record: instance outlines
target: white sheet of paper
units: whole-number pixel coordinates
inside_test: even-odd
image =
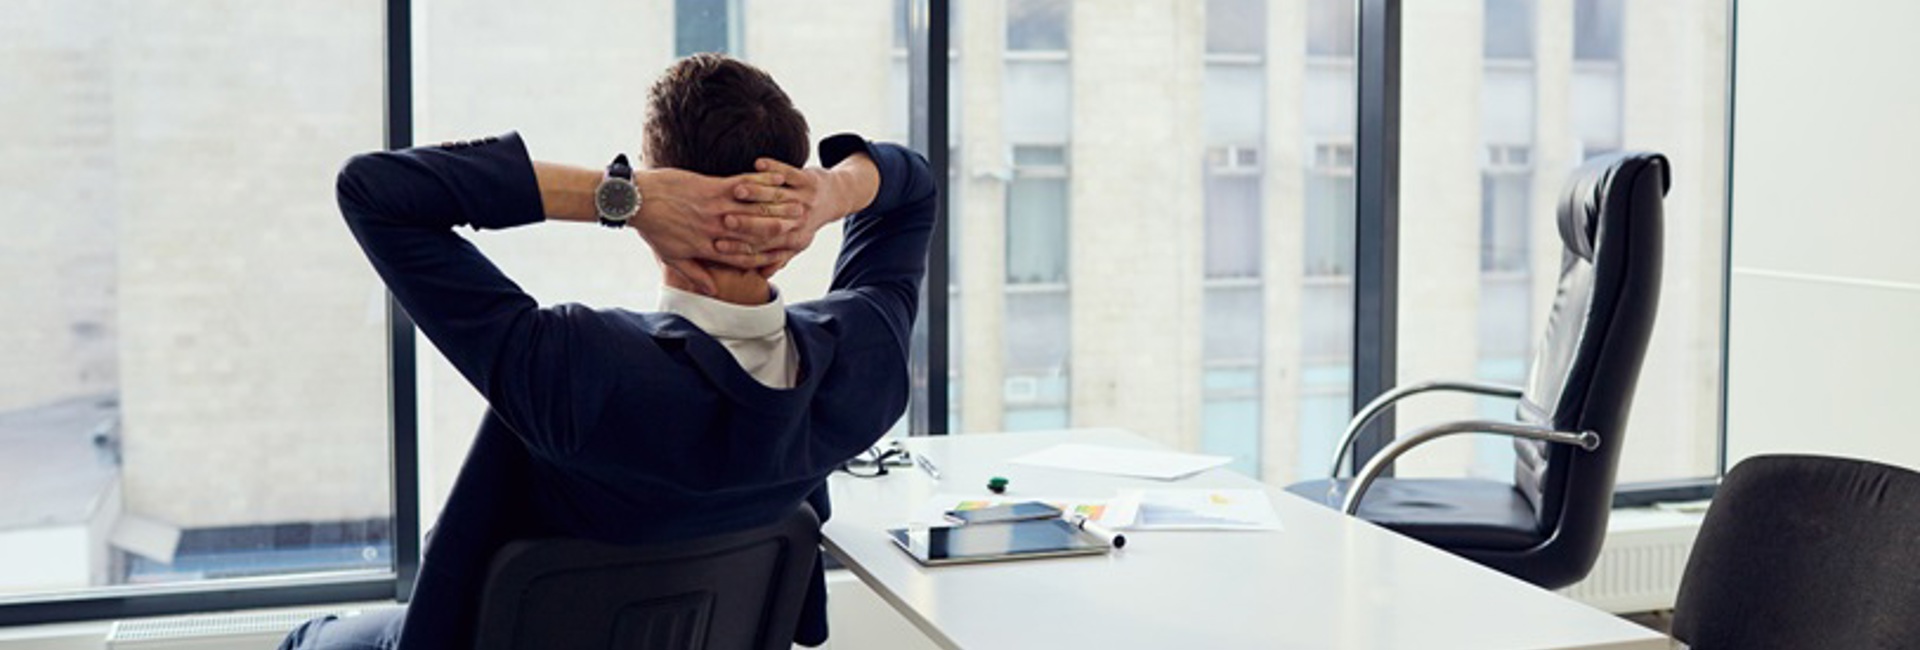
[[[1011,459],[1014,464],[1164,480],[1178,479],[1232,462],[1230,457],[1135,449],[1073,443],[1054,446]]]
[[[1122,490],[1111,503],[1102,522],[1110,527],[1137,531],[1160,530],[1237,530],[1260,531],[1280,530],[1281,523],[1264,491],[1243,489],[1169,489],[1165,490]]]

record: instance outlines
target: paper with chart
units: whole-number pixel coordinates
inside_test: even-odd
[[[1230,457],[1115,447],[1067,442],[1011,459],[1011,463],[1023,465],[1165,480],[1173,480],[1225,465],[1232,461]]]
[[[1167,489],[1163,490],[1121,490],[1110,505],[1102,523],[1112,528],[1140,531],[1163,530],[1226,530],[1271,531],[1281,529],[1281,523],[1265,491],[1256,489]]]
[[[971,510],[1016,503],[1031,502],[1045,503],[1061,510],[1064,515],[1081,515],[1097,522],[1104,521],[1109,511],[1109,499],[1098,498],[1048,496],[995,496],[990,498],[953,494],[949,495],[936,495],[927,500],[913,515],[910,524],[931,526],[953,524],[945,519],[944,512],[951,510]]]

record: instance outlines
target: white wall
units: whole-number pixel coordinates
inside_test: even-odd
[[[1841,0],[1817,3],[1742,3],[1738,15],[1728,392],[1728,462],[1762,452],[1813,452],[1861,457],[1920,468],[1920,437],[1908,414],[1920,366],[1920,210],[1916,210],[1912,187],[1920,175],[1919,76],[1910,67],[1920,56],[1920,40],[1913,39],[1910,26],[1920,21],[1920,4],[1899,0]]]

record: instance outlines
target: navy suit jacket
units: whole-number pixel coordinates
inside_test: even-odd
[[[907,406],[909,342],[934,219],[936,188],[922,156],[903,148],[842,134],[820,143],[820,161],[828,167],[859,151],[875,161],[882,182],[873,204],[848,219],[829,294],[787,307],[787,328],[801,363],[792,389],[770,389],[746,373],[719,343],[680,316],[567,304],[542,308],[453,228],[502,229],[538,222],[545,218],[531,161],[517,134],[497,138],[357,156],[338,174],[337,195],[344,218],[380,277],[428,338],[489,403],[488,411],[427,545],[399,645],[407,649],[471,647],[482,583],[494,552],[512,540],[561,535],[629,545],[691,538],[771,524],[808,500],[823,519],[830,516],[824,480],[845,460],[867,449],[895,423]],[[795,641],[814,646],[826,639],[824,586],[818,569]]]

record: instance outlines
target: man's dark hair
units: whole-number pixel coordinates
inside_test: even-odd
[[[769,157],[796,167],[804,167],[810,152],[808,124],[784,92],[765,71],[725,55],[702,53],[678,61],[651,87],[645,132],[644,157],[651,166],[676,168],[712,176],[726,176],[754,171],[754,160]]]

